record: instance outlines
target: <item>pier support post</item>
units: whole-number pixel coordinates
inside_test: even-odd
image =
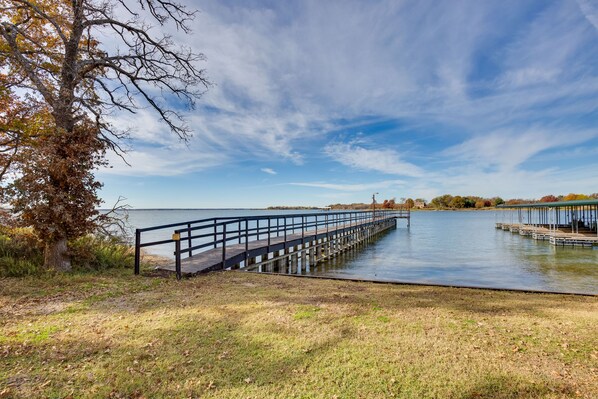
[[[301,270],[302,272],[306,271],[307,252],[307,250],[305,246],[305,244],[303,244],[301,254]]]
[[[256,261],[256,259],[255,257],[251,257],[247,259],[247,264],[245,264],[245,268],[249,269],[253,266],[251,265],[255,265]]]
[[[266,272],[272,272],[273,267],[273,263],[274,262],[270,261],[269,254],[266,254],[262,256],[262,262],[266,262],[262,264],[262,270]]]
[[[295,250],[291,256],[291,264],[290,273],[293,274],[297,274],[298,264],[298,254]]]
[[[283,260],[280,258],[282,254],[281,255],[281,251],[277,251],[275,252],[274,253],[274,259],[273,272],[280,272],[283,266]]]

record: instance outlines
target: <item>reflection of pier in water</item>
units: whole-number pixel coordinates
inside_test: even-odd
[[[355,212],[329,212],[241,217],[215,218],[137,229],[136,234],[136,243],[135,272],[139,274],[139,266],[142,248],[157,245],[173,243],[175,260],[172,264],[162,265],[159,269],[175,272],[179,278],[183,275],[190,275],[217,270],[242,268],[269,272],[292,273],[300,273],[309,268],[313,269],[319,262],[332,258],[339,254],[367,241],[382,232],[395,227],[398,219],[403,218],[410,224],[410,213],[408,209],[396,211],[383,210]],[[152,231],[173,232],[172,236],[152,242],[143,242],[141,234]]]
[[[538,240],[547,241],[556,246],[574,246],[589,247],[598,246],[598,199],[586,200],[508,205],[501,205],[498,207],[510,210],[501,213],[502,221],[496,221],[496,228],[515,233]]]

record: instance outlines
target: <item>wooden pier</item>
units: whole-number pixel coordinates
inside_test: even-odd
[[[508,205],[503,205],[499,207],[511,210],[500,214],[504,221],[496,223],[496,228],[520,234],[521,236],[530,237],[535,240],[546,241],[555,246],[588,247],[586,248],[598,247],[598,200],[581,200],[577,201]]]
[[[140,252],[143,247],[173,243],[174,249],[173,254],[175,259],[169,264],[162,265],[158,269],[174,272],[180,277],[218,270],[243,268],[249,270],[286,273],[299,273],[315,267],[319,262],[329,259],[362,243],[389,229],[397,227],[397,219],[406,219],[410,223],[410,210],[390,211],[381,210],[374,212],[329,212],[282,215],[273,215],[231,218],[215,218],[140,229],[136,230],[136,249],[135,274],[139,273]],[[172,232],[171,239],[143,242],[142,234],[159,230]]]

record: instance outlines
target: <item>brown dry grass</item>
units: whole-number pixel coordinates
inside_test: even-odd
[[[163,397],[250,398],[445,398],[525,398],[598,397],[598,300],[594,297],[532,294],[465,289],[404,286],[303,279],[233,272],[216,273],[178,282],[169,278],[134,277],[123,270],[100,274],[0,280],[0,397],[51,397],[146,398]]]

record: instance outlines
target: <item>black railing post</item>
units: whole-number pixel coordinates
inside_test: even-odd
[[[176,230],[172,237],[175,242],[175,267],[177,279],[179,280],[182,278],[181,263],[181,253],[180,236],[180,232]]]
[[[287,247],[287,218],[285,217],[283,218],[284,222],[284,248],[286,251]]]
[[[192,247],[191,230],[191,225],[189,222],[187,225],[188,230],[187,232],[188,236],[188,240],[189,256],[190,258],[192,255]]]
[[[245,218],[245,259],[244,261],[245,269],[248,265],[248,241],[249,237],[248,226],[248,220],[249,219]]]
[[[241,220],[239,220],[238,223],[238,243],[240,244],[242,243],[241,234]]]
[[[213,243],[215,249],[217,246],[217,232],[216,219],[214,219],[213,223]]]
[[[269,215],[267,218],[267,240],[268,241],[267,244],[268,248],[267,249],[268,253],[270,252],[271,238],[271,219]]]
[[[225,221],[223,224],[223,231],[222,235],[223,239],[222,238],[223,243],[222,250],[222,268],[224,269],[226,265],[226,240],[227,226]]]
[[[140,272],[140,255],[141,233],[139,229],[136,229],[135,234],[135,247],[134,274],[139,276]]]
[[[301,222],[302,240],[302,245],[306,244],[305,243],[305,219],[303,215],[301,217]],[[302,250],[304,249],[303,247]]]

